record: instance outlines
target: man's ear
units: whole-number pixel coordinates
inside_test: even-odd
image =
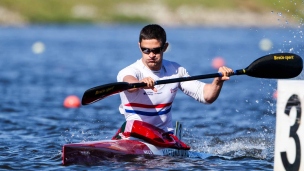
[[[167,41],[164,45],[163,50],[164,53],[167,49],[169,45],[169,43]]]

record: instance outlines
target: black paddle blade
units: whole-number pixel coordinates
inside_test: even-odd
[[[261,78],[269,78],[280,79],[293,78],[297,76],[302,72],[303,66],[303,61],[301,57],[295,54],[289,53],[278,53],[274,54],[270,54],[262,57],[256,60],[252,63],[245,69],[243,74],[245,74],[249,76]]]
[[[122,91],[129,89],[129,83],[125,82],[115,82],[117,83],[112,83],[99,86],[91,88],[86,91],[85,92],[82,98],[82,105],[87,105],[95,102],[104,98],[108,96],[113,95]]]

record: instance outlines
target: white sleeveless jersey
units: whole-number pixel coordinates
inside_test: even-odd
[[[168,84],[156,85],[157,92],[155,92],[151,89],[139,89],[138,91],[131,93],[127,91],[120,92],[121,104],[119,107],[120,113],[125,115],[126,120],[138,120],[146,122],[158,127],[166,131],[173,131],[171,110],[172,104],[178,90],[179,89],[199,102],[206,103],[203,94],[203,90],[205,83],[195,80],[193,81],[188,81]],[[117,80],[118,82],[122,82],[124,77],[128,75],[133,76],[139,80],[141,80],[146,77],[152,77],[155,81],[165,79],[169,79],[183,77],[189,77],[189,76],[185,68],[176,63],[167,60],[163,60],[163,65],[160,71],[153,71],[144,65],[141,58],[134,63],[127,67],[123,69],[118,73]]]

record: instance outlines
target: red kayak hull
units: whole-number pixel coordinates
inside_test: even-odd
[[[151,144],[137,140],[103,140],[99,141],[94,141],[81,143],[67,144],[63,146],[63,152],[62,157],[63,165],[76,164],[91,164],[101,160],[106,159],[113,158],[117,156],[128,155],[159,155],[182,156],[187,156],[189,150],[180,150],[169,148],[157,147]]]

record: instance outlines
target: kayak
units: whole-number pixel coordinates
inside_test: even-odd
[[[168,156],[172,156],[189,157],[189,150],[183,150],[171,148],[158,147],[149,143],[143,141],[139,139],[133,138],[128,140],[106,140],[94,141],[79,143],[67,144],[63,146],[62,153],[62,159],[63,165],[78,164],[93,164],[103,159],[111,158],[115,158],[116,156],[127,155],[153,155]]]
[[[127,155],[149,155],[172,156],[189,157],[189,149],[179,149],[163,146],[159,146],[163,144],[158,145],[150,143],[142,139],[134,137],[129,137],[128,139],[112,140],[114,139],[109,140],[91,141],[87,142],[67,144],[63,146],[62,151],[62,159],[63,165],[78,164],[92,164],[104,159],[110,158],[114,158],[118,156]],[[174,133],[180,140],[181,138],[182,130],[182,126],[180,122],[176,122],[176,128]],[[141,122],[139,126],[144,126]]]

